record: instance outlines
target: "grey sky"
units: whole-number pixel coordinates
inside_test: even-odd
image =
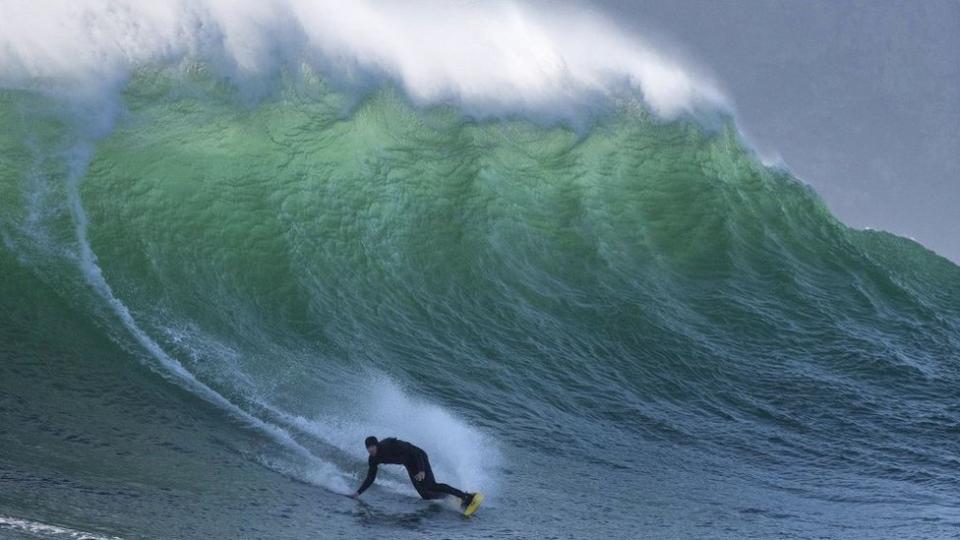
[[[591,0],[588,4],[651,40],[658,48],[685,57],[714,77],[735,103],[741,126],[763,154],[778,154],[798,177],[815,187],[835,214],[851,226],[883,229],[915,239],[954,261],[960,261],[960,0],[872,1],[802,0],[702,1],[656,0],[651,1]]]

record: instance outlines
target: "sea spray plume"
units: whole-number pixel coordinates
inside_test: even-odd
[[[714,105],[723,102],[719,92],[601,19],[584,12],[566,11],[550,14],[533,13],[519,4],[504,2],[465,5],[436,2],[423,2],[401,5],[357,1],[350,10],[332,10],[318,3],[292,2],[298,20],[312,22],[327,19],[326,27],[312,24],[304,27],[311,44],[331,57],[349,58],[362,66],[376,66],[399,79],[410,96],[420,103],[455,100],[469,108],[480,107],[503,112],[518,108],[535,110],[545,106],[564,107],[593,95],[609,95],[625,84],[641,90],[647,103],[658,113],[669,117],[706,101]]]
[[[200,61],[241,84],[261,74],[303,62],[324,69],[326,75],[349,84],[361,84],[384,75],[398,82],[412,100],[420,104],[453,103],[478,116],[530,113],[540,116],[576,117],[594,100],[616,95],[622,90],[639,91],[650,109],[667,118],[703,106],[724,106],[725,100],[715,86],[671,61],[597,16],[571,7],[544,14],[513,2],[465,4],[434,1],[407,2],[274,0],[263,2],[232,2],[214,0],[149,3],[120,0],[43,0],[27,3],[4,0],[0,3],[0,19],[5,22],[0,38],[0,87],[65,91],[82,96],[110,96],[133,69],[146,64]]]

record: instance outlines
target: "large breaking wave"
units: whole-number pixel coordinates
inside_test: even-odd
[[[488,489],[506,521],[516,500],[546,499],[571,517],[586,511],[567,492],[587,492],[624,516],[605,525],[610,536],[635,530],[646,510],[634,495],[637,483],[732,482],[758,490],[751,512],[772,494],[826,504],[842,503],[936,532],[949,525],[956,497],[957,359],[960,348],[960,269],[911,241],[880,232],[851,230],[831,216],[814,192],[784,171],[761,165],[721,111],[720,93],[594,19],[575,27],[565,14],[545,21],[510,3],[486,7],[427,3],[411,9],[361,2],[336,11],[322,3],[280,2],[239,9],[217,2],[144,7],[130,3],[51,3],[38,8],[3,3],[4,14],[22,23],[3,35],[0,105],[0,211],[4,388],[10,395],[7,463],[28,469],[37,452],[52,464],[71,445],[35,417],[36,403],[55,408],[63,380],[40,367],[105,372],[72,398],[101,415],[80,425],[110,445],[117,406],[152,426],[156,414],[197,415],[193,395],[223,415],[213,440],[272,471],[340,493],[353,488],[367,433],[397,434],[429,449],[439,475],[469,489]],[[147,406],[134,396],[171,383],[188,395]],[[144,483],[149,474],[130,465],[102,473],[113,481]],[[553,466],[576,471],[576,479],[548,471],[536,452],[546,449]],[[794,510],[787,529],[809,533],[804,510]],[[711,496],[686,494],[664,505],[683,508]],[[444,12],[453,23],[429,23],[427,8]],[[97,450],[86,448],[81,467],[97,468]],[[411,494],[401,477],[386,477],[385,486]],[[189,447],[190,429],[170,443]],[[27,512],[8,501],[3,514]],[[200,462],[221,460],[209,447]]]

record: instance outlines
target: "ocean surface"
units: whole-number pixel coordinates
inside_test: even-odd
[[[415,104],[404,89],[385,81],[350,92],[314,70],[282,70],[253,94],[199,64],[138,67],[123,82],[108,126],[83,103],[21,87],[0,90],[0,537],[101,539],[304,538],[794,538],[960,538],[960,268],[916,243],[884,232],[850,229],[831,215],[817,194],[787,171],[762,164],[724,113],[659,117],[641,100],[618,99],[578,123],[515,115],[475,116],[455,104]],[[488,496],[476,518],[466,519],[448,504],[420,501],[400,468],[383,467],[377,483],[359,502],[347,498],[366,474],[364,436],[398,436],[427,450],[438,480]]]

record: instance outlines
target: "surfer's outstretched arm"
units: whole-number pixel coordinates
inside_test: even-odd
[[[366,478],[353,496],[355,498],[359,497],[362,493],[372,485],[377,475],[378,469],[378,465],[371,455],[371,457],[368,462],[368,472]]]

